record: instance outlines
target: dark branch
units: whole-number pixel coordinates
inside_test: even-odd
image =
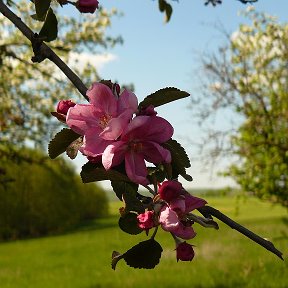
[[[284,254],[277,249],[276,249],[272,242],[268,241],[249,230],[231,219],[216,209],[212,207],[208,206],[205,206],[198,209],[201,214],[205,217],[208,218],[212,218],[211,216],[215,217],[227,225],[231,228],[236,230],[250,239],[276,255],[281,259],[284,260],[282,254]]]
[[[54,51],[39,39],[36,34],[34,34],[30,28],[16,15],[4,4],[3,0],[0,0],[0,12],[13,23],[32,44],[33,50],[35,54],[32,58],[32,62],[40,62],[47,58],[58,66],[58,67],[68,78],[83,96],[84,96],[87,101],[88,97],[86,96],[87,88],[83,83],[81,79],[67,66]]]

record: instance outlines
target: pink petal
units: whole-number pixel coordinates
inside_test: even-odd
[[[191,226],[184,226],[183,223],[180,222],[178,227],[173,232],[174,235],[185,240],[188,240],[193,238],[197,235],[196,234],[194,230]]]
[[[203,199],[190,195],[186,190],[184,193],[185,199],[186,211],[184,212],[188,213],[195,209],[197,209],[201,207],[206,206],[204,205],[208,203]]]
[[[170,151],[164,148],[158,144],[154,142],[148,141],[150,142],[143,142],[142,145],[142,152],[146,161],[156,164],[163,162],[168,163],[172,162],[171,161],[171,155]]]
[[[113,94],[110,88],[104,84],[95,82],[92,85],[88,90],[86,94],[89,98],[89,102],[99,111],[103,112],[108,115],[110,115],[113,117],[117,115],[117,100],[115,96]]]
[[[102,154],[108,145],[112,143],[112,141],[108,141],[103,139],[99,137],[97,133],[95,133],[93,129],[87,131],[84,137],[84,142],[80,150],[84,155],[92,157],[96,157]]]
[[[175,211],[174,211],[167,206],[165,206],[160,212],[159,223],[160,223],[162,228],[166,231],[171,232],[177,231],[178,227],[180,224],[179,218],[178,217]]]
[[[169,202],[170,208],[176,212],[178,214],[180,214],[185,213],[185,209],[186,205],[185,206],[185,201],[184,197],[182,198],[183,197],[179,197],[175,199],[174,199]]]
[[[122,133],[124,129],[125,129],[132,117],[132,115],[131,110],[125,110],[120,116],[116,118],[112,118],[102,132],[101,132],[99,136],[104,139],[109,140],[116,140]]]
[[[158,143],[164,143],[172,137],[174,131],[172,125],[166,120],[160,117],[156,116],[137,116],[131,121],[124,132],[123,131],[122,140],[127,141],[132,139],[136,140],[140,140],[150,141]]]
[[[101,130],[99,127],[98,122],[98,118],[99,114],[96,110],[95,112],[95,107],[89,104],[78,104],[69,109],[66,118],[66,122],[69,127],[77,133],[81,135],[84,135],[86,131],[92,128],[94,128],[98,131],[99,129],[98,135]]]
[[[147,175],[147,170],[144,159],[143,155],[139,154],[140,153],[135,153],[132,151],[128,151],[125,155],[125,167],[127,175],[133,182],[144,185],[147,185],[149,182],[146,177]]]
[[[113,142],[112,144],[108,145],[103,153],[102,158],[102,163],[105,169],[107,170],[114,166],[116,166],[118,165],[124,160],[127,147],[126,143],[121,141],[116,141],[118,142]]]
[[[119,98],[117,103],[118,105],[118,114],[124,113],[123,112],[128,109],[132,111],[132,114],[136,112],[138,104],[138,102],[137,98],[134,93],[130,91],[125,89],[121,94]]]

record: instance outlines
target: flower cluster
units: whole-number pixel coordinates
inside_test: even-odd
[[[148,172],[145,161],[155,164],[166,163],[171,163],[171,152],[160,145],[169,140],[173,134],[173,128],[168,121],[156,115],[153,107],[151,106],[141,110],[138,109],[138,101],[133,92],[125,89],[120,93],[120,86],[111,83],[94,83],[87,93],[89,100],[89,104],[76,104],[69,100],[60,101],[57,107],[58,114],[65,115],[66,124],[74,131],[83,137],[83,144],[79,150],[90,160],[100,160],[106,170],[108,170],[124,162],[126,173],[132,182],[139,184],[146,185],[149,183],[147,176]]]
[[[193,210],[203,207],[207,202],[200,198],[192,196],[182,187],[181,183],[175,180],[169,180],[162,183],[159,188],[158,193],[154,198],[154,202],[151,210],[146,211],[137,216],[138,224],[141,229],[148,230],[159,225],[166,231],[171,233],[176,242],[176,248],[177,260],[190,261],[194,258],[194,251],[191,245],[185,242],[183,242],[179,239],[188,240],[193,238],[197,235],[191,225],[195,222],[190,217]],[[193,215],[193,219],[195,219],[195,215]]]

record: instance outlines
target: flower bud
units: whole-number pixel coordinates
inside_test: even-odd
[[[138,221],[138,225],[141,229],[146,230],[148,230],[154,227],[155,226],[154,219],[154,211],[145,211],[147,212],[138,215],[137,217]]]
[[[195,254],[193,249],[192,245],[189,244],[185,242],[181,242],[181,243],[177,245],[176,252],[177,263],[179,260],[184,261],[191,261],[194,257]]]
[[[94,13],[98,8],[99,2],[96,0],[79,0],[76,2],[76,6],[78,10],[82,13]]]
[[[67,115],[69,108],[73,107],[77,104],[70,100],[62,100],[58,103],[56,111],[61,114],[66,115]]]
[[[162,199],[168,202],[173,201],[171,200],[175,199],[181,195],[183,188],[180,182],[173,180],[167,180],[169,181],[164,181],[161,186],[160,186],[158,191],[161,199]]]

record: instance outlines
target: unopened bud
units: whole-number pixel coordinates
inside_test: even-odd
[[[94,13],[98,8],[99,2],[96,0],[78,0],[76,3],[76,8],[82,13]]]

